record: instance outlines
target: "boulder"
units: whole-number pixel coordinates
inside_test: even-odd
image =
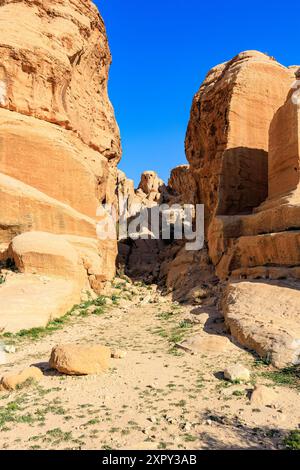
[[[68,344],[66,345],[59,345],[53,348],[49,362],[50,367],[64,374],[71,375],[80,375],[99,374],[104,372],[109,368],[110,364],[111,352],[109,348],[100,345],[86,346]]]
[[[60,236],[44,232],[26,232],[14,238],[11,244],[11,251],[14,262],[19,271],[23,273],[49,275],[77,280],[83,282],[84,273],[77,252],[74,247]]]
[[[21,330],[44,327],[51,321],[64,315],[76,304],[80,303],[81,293],[81,288],[77,281],[60,278],[26,274],[16,274],[5,281],[6,282],[0,286],[0,303],[1,307],[0,320],[0,331],[15,333]]]
[[[256,351],[260,357],[271,362],[276,367],[281,368],[299,364],[300,360],[300,287],[298,282],[287,281],[273,282],[264,282],[242,282],[230,283],[224,293],[222,305],[226,323],[231,333],[238,343],[247,348]]]
[[[219,355],[228,351],[232,348],[232,344],[228,338],[224,336],[212,335],[196,335],[187,339],[182,343],[178,345],[178,346],[187,351],[195,354]]]
[[[251,395],[251,404],[258,407],[263,406],[270,406],[274,405],[279,402],[280,399],[278,395],[275,390],[269,387],[262,385],[256,385]]]
[[[232,382],[241,381],[249,382],[251,376],[250,372],[247,368],[242,365],[238,364],[234,364],[229,366],[224,370],[224,378]]]
[[[0,382],[0,389],[10,391],[15,390],[19,387],[28,383],[32,381],[39,382],[43,377],[43,373],[39,368],[31,366],[31,367],[25,369],[21,372],[17,374],[9,374],[3,376]]]

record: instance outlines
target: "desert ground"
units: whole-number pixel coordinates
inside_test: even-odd
[[[288,371],[277,371],[231,341],[215,304],[218,299],[211,299],[201,306],[181,305],[159,292],[156,286],[116,279],[110,297],[101,298],[100,307],[92,300],[85,301],[69,315],[51,323],[45,328],[24,331],[16,335],[1,336],[2,345],[11,346],[6,365],[0,365],[0,375],[19,371],[33,364],[43,371],[43,378],[39,383],[29,382],[12,392],[0,392],[0,448],[5,449],[281,449],[293,446],[293,430],[298,428],[300,421],[300,378]],[[65,343],[85,345],[100,344],[127,352],[123,359],[112,359],[109,371],[100,375],[82,376],[67,376],[50,369],[48,362],[52,347]],[[233,364],[241,364],[251,371],[251,379],[246,382],[232,382],[224,379],[224,369]],[[175,346],[194,336],[201,345],[201,352]],[[266,385],[261,399],[254,401],[251,396],[254,387]],[[269,403],[267,391],[276,396],[275,402]]]

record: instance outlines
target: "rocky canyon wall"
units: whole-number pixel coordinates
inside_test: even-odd
[[[198,288],[203,287],[204,275],[210,265],[224,288],[220,305],[230,332],[239,343],[253,350],[279,368],[300,363],[299,319],[300,315],[300,188],[299,103],[296,96],[298,67],[284,67],[270,57],[255,51],[248,51],[240,54],[230,61],[213,68],[208,74],[193,101],[186,139],[186,154],[190,165],[184,169],[184,174],[196,184],[195,201],[205,205],[205,231],[206,245],[202,251],[202,264],[195,254],[194,259],[182,249],[168,265],[166,279],[170,289],[179,289],[189,275],[194,271],[198,280]],[[182,201],[189,203],[191,198],[180,176],[183,170],[179,168],[172,171],[171,184],[175,184]],[[174,283],[174,270],[179,275]],[[214,281],[208,277],[210,284]]]
[[[47,289],[42,287],[39,276],[52,276],[69,285],[60,287],[66,292],[67,301],[63,295],[57,300],[58,306],[49,306],[42,323],[49,313],[63,312],[79,300],[82,289],[93,289],[99,293],[103,285],[114,276],[117,251],[117,241],[101,241],[96,237],[97,209],[100,203],[116,203],[117,164],[121,156],[120,136],[113,109],[108,97],[107,86],[111,58],[104,23],[95,5],[89,0],[3,0],[0,5],[0,257],[2,264],[13,262],[21,274],[8,278],[0,289],[0,328],[13,329],[18,322],[16,301],[9,294],[15,290],[17,298],[19,286],[26,286],[25,277],[31,276],[28,282],[37,284],[37,294],[47,296]],[[25,321],[26,325],[32,325],[33,312],[30,321]],[[38,313],[33,325],[39,325]],[[28,304],[28,312],[33,302],[32,297]],[[24,326],[19,318],[18,329]],[[26,311],[21,315],[26,318]]]
[[[205,205],[205,232],[210,257],[221,280],[230,277],[251,276],[276,277],[287,274],[298,277],[299,255],[299,244],[297,230],[300,226],[299,213],[299,107],[294,104],[292,98],[296,67],[284,67],[271,57],[256,51],[246,51],[231,60],[212,69],[194,98],[185,142],[187,158],[190,164],[184,171],[189,177],[189,188],[197,187],[193,191],[196,201]],[[177,175],[177,192],[181,193],[183,201],[188,203],[191,199],[184,184]],[[170,182],[174,185],[174,175],[183,170],[174,168]]]

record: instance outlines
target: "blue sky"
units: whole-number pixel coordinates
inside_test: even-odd
[[[300,6],[294,2],[262,0],[253,0],[248,3],[240,1],[162,0],[95,0],[106,23],[113,60],[110,73],[109,92],[120,128],[123,148],[123,157],[119,167],[138,183],[141,172],[148,169],[157,171],[166,182],[172,167],[186,162],[184,151],[184,139],[193,95],[197,91],[207,72],[212,66],[230,59],[239,52],[249,49],[255,49],[268,53],[285,65],[299,64],[299,28]]]

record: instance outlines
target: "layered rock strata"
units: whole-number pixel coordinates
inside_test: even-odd
[[[104,23],[96,7],[90,0],[18,1],[4,0],[0,6],[0,192],[1,197],[0,220],[0,260],[3,266],[14,263],[22,274],[0,287],[0,305],[5,297],[5,311],[0,313],[0,328],[16,328],[17,309],[15,299],[9,300],[10,282],[23,286],[28,276],[45,302],[50,294],[48,288],[52,281],[72,283],[52,306],[51,313],[42,314],[39,322],[37,309],[32,305],[33,326],[45,325],[53,316],[64,313],[75,303],[79,301],[82,289],[93,289],[99,293],[103,285],[114,276],[117,251],[117,240],[100,240],[97,236],[97,208],[102,202],[117,205],[116,193],[117,175],[116,167],[121,155],[119,131],[107,91],[108,75],[111,59]],[[31,323],[25,319],[27,309],[19,326],[29,327]],[[103,211],[100,220],[107,216]],[[48,279],[43,285],[43,276]],[[15,21],[12,28],[11,17]]]

